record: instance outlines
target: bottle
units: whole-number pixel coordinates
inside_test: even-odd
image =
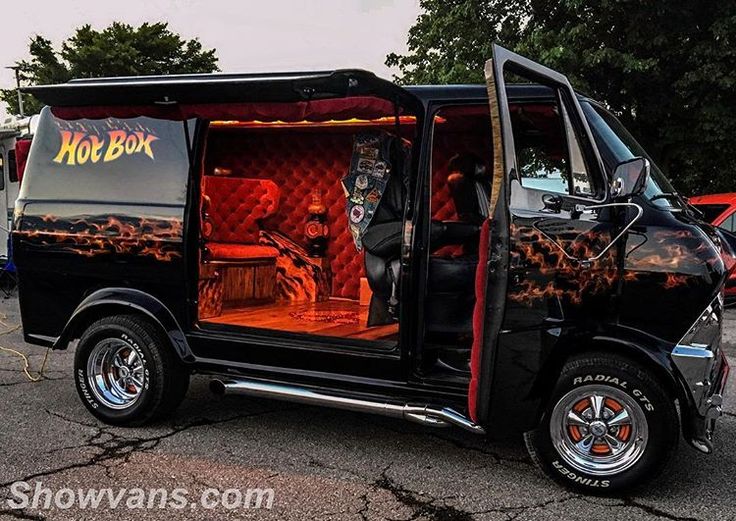
[[[315,188],[312,192],[311,203],[308,208],[308,216],[305,228],[305,234],[307,241],[307,251],[310,257],[324,257],[326,253],[329,234],[329,228],[327,224],[327,209],[322,200],[321,191]]]

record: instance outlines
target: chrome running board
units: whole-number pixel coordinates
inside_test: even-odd
[[[426,425],[437,427],[445,427],[453,425],[478,434],[485,434],[484,429],[453,409],[447,408],[437,408],[426,405],[395,404],[336,396],[313,391],[302,387],[270,383],[247,379],[238,378],[225,380],[215,379],[211,381],[210,386],[212,392],[219,395],[236,394],[275,399],[304,404],[330,407],[358,412],[377,414],[394,418],[403,419]]]

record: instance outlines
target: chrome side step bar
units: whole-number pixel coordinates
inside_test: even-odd
[[[394,418],[403,419],[430,426],[443,427],[453,425],[478,434],[485,434],[484,429],[461,414],[449,408],[437,408],[426,405],[395,404],[336,396],[313,391],[302,387],[269,383],[254,380],[237,378],[225,380],[215,379],[210,382],[210,390],[217,395],[236,394],[275,399],[304,404],[330,407],[358,412],[371,413]]]

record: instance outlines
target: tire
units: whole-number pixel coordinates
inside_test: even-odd
[[[627,358],[611,354],[595,353],[578,356],[567,362],[556,385],[549,406],[536,430],[525,433],[526,444],[532,459],[548,476],[565,486],[589,494],[609,494],[632,489],[657,476],[664,468],[675,451],[679,440],[679,421],[673,398],[668,395],[666,388],[643,367]],[[600,411],[601,421],[596,421],[595,410]],[[568,416],[570,410],[576,416]]]
[[[173,412],[183,400],[189,385],[189,372],[176,356],[168,342],[158,329],[144,317],[137,315],[116,315],[97,320],[88,327],[81,336],[75,355],[75,384],[82,402],[93,415],[105,423],[124,426],[138,426],[157,420]]]

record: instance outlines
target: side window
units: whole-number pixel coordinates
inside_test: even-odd
[[[736,212],[729,215],[719,226],[719,227],[731,232],[736,232],[736,224],[735,220],[736,216]]]
[[[0,148],[0,191],[4,190],[5,186],[5,170],[6,166],[5,159],[5,150]],[[10,159],[10,151],[8,154],[8,159]]]
[[[34,153],[28,157],[26,171],[35,173],[32,181],[34,198],[56,200],[76,200],[105,202],[134,201],[139,204],[145,204],[181,206],[185,203],[190,160],[183,122],[145,117],[93,119],[64,119],[55,117],[49,108],[43,108],[34,139]]]
[[[10,182],[18,182],[17,165],[16,156],[16,152],[13,148],[13,150],[8,151],[8,166],[7,164],[8,172],[8,178]],[[4,185],[4,178],[3,183]]]
[[[557,100],[522,102],[510,105],[511,117],[520,181],[523,187],[555,193],[589,197],[594,195],[593,185],[585,157],[574,128],[564,105]]]

